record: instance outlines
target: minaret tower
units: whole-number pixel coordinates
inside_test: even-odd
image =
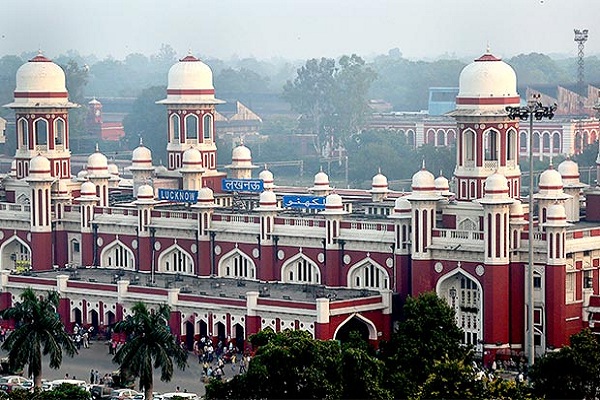
[[[79,106],[69,101],[66,86],[65,74],[62,68],[40,53],[17,70],[16,77],[16,87],[14,93],[14,101],[4,106],[13,109],[15,113],[16,129],[17,136],[16,143],[17,147],[15,155],[17,179],[23,179],[28,177],[30,173],[30,161],[39,154],[50,160],[50,176],[59,180],[70,181],[71,175],[69,140],[68,110]]]
[[[509,119],[505,107],[510,106],[519,106],[520,98],[516,89],[516,73],[510,66],[488,52],[464,68],[459,77],[459,93],[456,99],[456,109],[449,114],[456,119],[458,127],[457,146],[457,165],[454,173],[457,184],[457,201],[469,201],[483,197],[484,182],[487,177],[497,171],[508,179],[509,197],[516,198],[520,197],[520,178],[521,174],[518,162],[518,121]]]
[[[130,168],[133,178],[133,193],[137,194],[138,190],[141,185],[148,184],[154,172],[154,168],[152,164],[152,155],[151,150],[144,146],[141,137],[139,146],[134,149],[132,153],[132,164]]]
[[[31,216],[30,220],[32,259],[32,268],[35,270],[47,270],[51,269],[53,264],[52,249],[53,249],[52,240],[51,201],[51,187],[54,180],[51,174],[51,162],[45,157],[40,155],[31,159],[30,164],[29,174],[26,180],[30,187],[31,191],[30,202],[31,200]]]
[[[109,204],[109,198],[108,185],[110,177],[108,170],[108,159],[99,150],[98,145],[96,145],[96,151],[88,157],[87,168],[88,173],[87,177],[92,183],[96,185],[97,195],[99,198],[99,207],[107,207]]]
[[[190,148],[195,148],[199,150],[202,156],[202,163],[206,171],[205,177],[220,176],[216,181],[207,186],[220,186],[220,180],[224,175],[217,173],[215,121],[215,105],[224,102],[214,97],[213,75],[210,67],[192,55],[190,53],[169,69],[168,77],[167,98],[156,103],[166,105],[168,114],[167,150],[168,156],[168,170],[179,170],[183,165],[183,153]]]
[[[182,176],[182,186],[184,190],[192,190],[199,191],[202,187],[202,175],[205,171],[202,165],[202,156],[199,150],[195,148],[190,148],[183,153],[183,166],[179,169]]]
[[[252,176],[252,170],[257,168],[257,166],[253,165],[252,162],[251,150],[245,146],[242,139],[242,141],[239,146],[235,147],[232,152],[232,160],[231,164],[225,167],[230,170],[229,177],[236,179],[250,179]]]

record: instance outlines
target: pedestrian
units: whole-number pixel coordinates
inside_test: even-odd
[[[203,369],[204,375],[207,375],[207,371],[209,367],[208,361],[207,363],[206,359],[203,364]]]
[[[98,384],[100,380],[100,375],[98,370],[96,370],[95,373],[95,380],[96,384]]]
[[[69,375],[67,372],[65,375],[65,378],[63,379],[68,380],[69,379]]]
[[[94,384],[96,383],[95,380],[95,374],[93,369],[91,369],[90,374],[90,384]]]

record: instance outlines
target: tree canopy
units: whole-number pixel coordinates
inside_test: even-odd
[[[56,311],[59,303],[59,294],[54,291],[48,292],[45,297],[40,297],[30,288],[26,288],[20,296],[21,301],[1,313],[2,319],[11,319],[15,321],[17,327],[6,339],[2,345],[2,350],[7,350],[11,369],[21,369],[28,364],[28,376],[33,376],[34,386],[41,387],[42,379],[42,356],[49,356],[49,367],[55,369],[59,369],[62,362],[63,351],[72,357],[76,352],[75,345],[65,330],[65,328]]]

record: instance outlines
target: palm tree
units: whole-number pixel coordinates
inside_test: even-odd
[[[38,297],[31,288],[26,288],[20,296],[21,301],[13,307],[3,310],[0,315],[5,319],[11,319],[15,321],[16,329],[10,334],[2,345],[2,349],[9,351],[8,355],[11,368],[22,369],[27,363],[28,367],[28,376],[33,376],[35,387],[41,387],[42,381],[42,356],[50,355],[50,368],[59,369],[62,362],[62,355],[64,350],[70,358],[76,353],[76,349],[57,313],[60,295],[54,291],[49,291],[46,297]]]
[[[152,400],[153,384],[153,370],[160,368],[162,381],[169,382],[173,375],[174,370],[173,366],[175,362],[179,369],[184,370],[187,365],[187,351],[181,348],[175,336],[171,334],[167,324],[170,314],[170,307],[162,303],[156,311],[150,312],[144,303],[138,302],[131,308],[132,314],[116,324],[114,328],[114,332],[123,332],[127,334],[128,340],[117,352],[112,360],[119,365],[122,371],[126,370],[134,377],[139,377],[139,387],[145,391],[145,399]]]

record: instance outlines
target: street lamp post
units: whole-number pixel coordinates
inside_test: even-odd
[[[506,107],[509,119],[519,119],[524,121],[529,120],[529,174],[528,203],[529,207],[528,228],[528,264],[526,276],[525,294],[526,300],[526,324],[525,333],[526,353],[529,365],[533,365],[535,356],[534,333],[534,297],[533,282],[534,272],[533,249],[533,188],[534,184],[533,171],[533,123],[534,119],[539,121],[545,118],[552,119],[557,105],[543,106],[540,100],[540,94],[534,96],[528,101],[526,106],[516,107]]]

